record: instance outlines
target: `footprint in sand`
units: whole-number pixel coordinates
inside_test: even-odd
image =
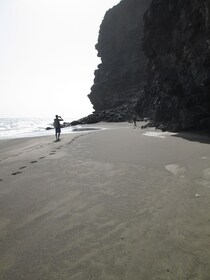
[[[26,166],[23,166],[18,169],[20,170],[26,168]]]
[[[2,179],[0,179],[0,182],[4,180]]]
[[[31,164],[36,163],[37,163],[37,161],[32,161],[29,163],[33,163]]]
[[[23,173],[19,171],[18,171],[13,173],[10,175],[15,175]]]
[[[43,156],[38,159],[44,159],[46,157],[44,156]]]

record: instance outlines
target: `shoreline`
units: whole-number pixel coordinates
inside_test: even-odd
[[[96,126],[105,129],[65,134],[61,134],[61,141],[54,143],[54,135],[35,138],[12,139],[4,143],[0,141],[0,257],[0,280],[20,279],[24,280],[49,279],[75,280],[94,279],[100,280],[127,279],[137,280],[142,279],[189,279],[193,275],[194,279],[204,280],[210,276],[210,254],[208,249],[210,242],[209,232],[210,228],[209,218],[210,204],[210,156],[209,145],[204,138],[191,136],[191,140],[176,134],[161,132],[151,128],[146,129],[134,128],[131,123],[101,123]]]
[[[99,122],[101,123],[93,124],[87,124],[71,126],[63,127],[61,131],[62,131],[61,135],[69,134],[73,133],[89,131],[90,130],[99,130],[111,127],[114,127],[119,125],[119,123],[111,123],[111,125],[108,124],[110,123]],[[54,136],[55,132],[54,133],[54,128],[50,128],[52,129],[46,129],[41,132],[42,131],[36,132],[29,132],[24,134],[23,132],[22,134],[18,133],[17,135],[9,136],[4,136],[0,137],[0,141],[17,139],[32,138],[43,137],[47,137]],[[125,124],[126,123],[121,123],[121,126],[124,126]]]
[[[62,135],[81,132],[87,132],[92,130],[96,130],[95,131],[109,128],[114,129],[112,128],[129,127],[133,127],[133,123],[131,122],[98,122],[100,123],[88,124],[80,124],[72,126],[67,126],[62,128],[62,131],[61,135]],[[10,136],[4,136],[0,137],[0,142],[3,141],[8,141],[18,139],[28,139],[44,137],[50,137],[54,136],[54,128],[48,129],[47,128],[42,132],[29,132],[24,135],[25,134],[21,134]],[[180,137],[196,140],[200,138],[204,139],[208,142],[210,139],[210,135],[208,131],[197,131],[191,130],[189,131],[180,131],[176,132],[168,131],[164,131],[164,132],[174,134],[180,135]],[[147,121],[139,121],[138,120],[136,129],[142,129],[142,131],[150,130],[154,131],[153,130],[157,131],[161,133],[163,131],[152,126],[145,126],[147,123]],[[29,135],[32,133],[34,135]],[[140,127],[143,126],[142,128]],[[71,129],[70,131],[68,130]]]

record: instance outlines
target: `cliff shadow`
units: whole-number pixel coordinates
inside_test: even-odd
[[[210,144],[210,132],[208,131],[190,131],[186,132],[179,132],[176,134],[171,136],[175,137],[179,137],[185,139],[189,141],[198,142],[208,144]]]

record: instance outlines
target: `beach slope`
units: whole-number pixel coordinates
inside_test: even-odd
[[[177,279],[208,280],[210,273],[210,158],[209,142],[207,138],[188,134],[184,135],[165,133],[151,129],[133,128],[132,124],[109,124],[105,130],[81,132],[63,135],[60,142],[54,142],[52,137],[43,137],[0,141],[0,280],[89,280],[132,280],[173,280]],[[99,124],[100,128],[105,124]]]

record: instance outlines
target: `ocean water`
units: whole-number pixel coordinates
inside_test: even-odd
[[[0,139],[11,139],[16,138],[35,137],[49,135],[54,135],[54,129],[50,130],[46,130],[46,127],[52,127],[53,129],[53,119],[35,118],[0,118]],[[67,127],[62,129],[62,133],[71,133],[72,131],[71,127]],[[73,120],[71,119],[69,119],[64,121],[69,122]]]

